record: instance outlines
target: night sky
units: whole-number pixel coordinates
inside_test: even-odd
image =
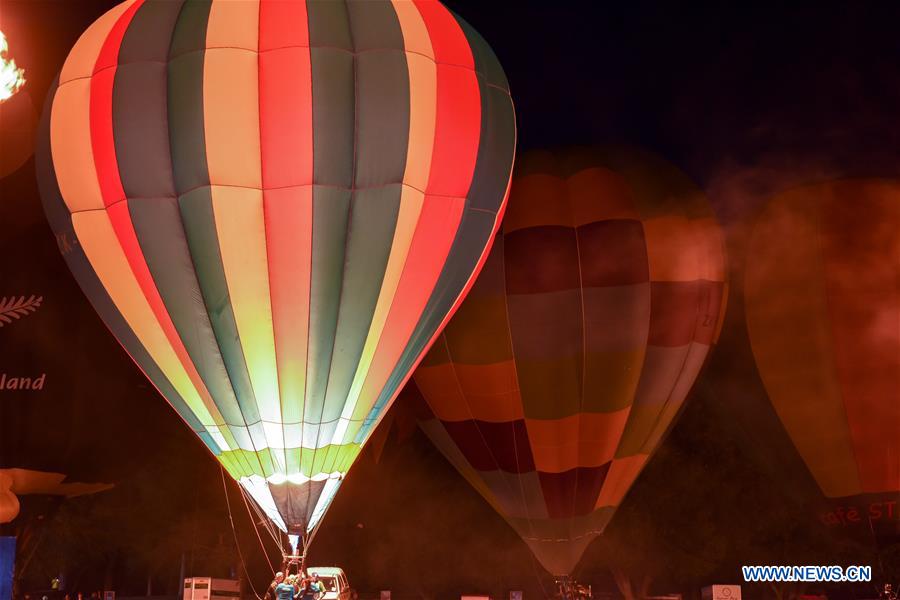
[[[797,185],[844,176],[896,177],[900,168],[900,45],[897,40],[900,5],[891,2],[847,3],[503,2],[448,0],[447,5],[472,24],[493,47],[507,74],[516,106],[519,151],[613,142],[640,146],[673,162],[706,191],[728,237],[732,290],[722,338],[668,441],[638,481],[610,528],[612,539],[640,541],[649,534],[628,528],[643,523],[660,536],[656,551],[698,556],[697,577],[660,575],[654,592],[697,591],[697,581],[737,581],[741,539],[720,547],[721,538],[737,531],[750,532],[782,510],[800,529],[815,531],[815,523],[798,521],[792,510],[814,500],[815,487],[768,404],[748,346],[740,290],[747,229],[766,197]],[[150,386],[96,316],[66,268],[40,207],[32,160],[0,181],[0,296],[40,294],[44,305],[33,315],[0,330],[0,373],[48,376],[42,392],[0,392],[0,467],[17,464],[118,484],[105,498],[82,498],[63,508],[33,499],[15,526],[22,530],[24,519],[86,519],[107,532],[81,538],[49,528],[48,541],[38,549],[28,584],[38,589],[54,570],[54,549],[93,546],[88,567],[67,566],[82,589],[99,589],[110,576],[121,594],[144,594],[149,571],[156,593],[172,592],[182,551],[197,561],[193,571],[222,569],[211,548],[234,545],[217,464]],[[357,589],[450,597],[455,593],[524,589],[530,598],[542,597],[552,583],[514,533],[419,434],[391,438],[379,464],[366,453],[350,473],[319,534],[311,560],[344,565]],[[37,109],[77,35],[116,2],[94,0],[0,0],[0,27],[9,37],[13,57],[28,73],[27,91]],[[241,550],[257,588],[267,583],[268,570],[234,484],[228,481]],[[610,548],[598,541],[589,549],[577,575],[612,593],[615,588],[604,566]],[[177,521],[191,532],[166,538],[156,534]],[[747,485],[748,506],[723,486]],[[169,556],[152,565],[152,549]],[[664,507],[683,505],[683,515]]]

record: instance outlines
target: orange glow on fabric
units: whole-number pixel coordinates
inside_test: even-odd
[[[477,282],[416,372],[408,393],[414,402],[420,390],[424,404],[420,426],[448,460],[517,531],[546,570],[555,575],[570,575],[590,542],[601,533],[678,414],[718,335],[728,297],[723,236],[704,194],[681,171],[657,157],[628,148],[574,149],[529,153],[518,157],[504,222]]]

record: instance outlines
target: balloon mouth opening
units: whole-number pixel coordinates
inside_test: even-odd
[[[285,475],[279,473],[271,475],[266,478],[266,482],[278,485],[289,483],[298,485],[310,482],[320,482],[332,479],[337,480],[343,479],[345,474],[341,472],[335,472],[333,473],[321,473],[310,477],[300,474]]]

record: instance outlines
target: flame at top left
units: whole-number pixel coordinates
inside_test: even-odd
[[[11,97],[20,90],[25,83],[24,70],[17,67],[15,61],[7,57],[8,47],[5,35],[0,30],[0,104]]]

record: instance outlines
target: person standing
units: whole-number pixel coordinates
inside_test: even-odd
[[[312,573],[310,578],[306,586],[306,590],[303,596],[303,600],[320,600],[324,591],[324,587],[317,574],[318,573]]]
[[[276,600],[296,600],[298,593],[296,585],[296,576],[289,576],[275,587]]]
[[[266,592],[266,600],[276,600],[276,594],[275,590],[278,585],[284,581],[284,573],[280,571],[276,573],[274,578]]]

